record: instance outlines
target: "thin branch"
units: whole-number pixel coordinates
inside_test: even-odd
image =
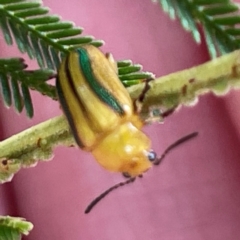
[[[53,155],[52,151],[54,147],[61,144],[63,145],[70,146],[74,145],[74,140],[70,132],[68,123],[66,121],[64,116],[60,116],[49,120],[37,125],[11,137],[1,142],[0,143],[0,157],[1,161],[0,166],[0,182],[9,181],[18,170],[22,167],[28,167],[35,166],[38,161],[49,160]]]
[[[210,91],[218,95],[225,94],[231,87],[235,88],[240,87],[240,50],[234,52],[193,68],[181,71],[162,77],[150,82],[151,88],[147,93],[144,104],[142,115],[145,119],[149,117],[149,109],[152,110],[155,106],[163,108],[167,110],[177,106],[193,104],[199,96]],[[29,167],[36,164],[38,161],[47,160],[52,157],[52,148],[58,145],[64,145],[71,146],[75,144],[74,140],[70,132],[68,124],[64,116],[59,116],[31,128],[0,142],[0,157],[1,161],[0,168],[0,181],[7,181],[22,167]],[[130,94],[133,99],[137,98],[143,89],[144,84],[139,84],[128,88]]]
[[[149,114],[149,109],[154,109],[155,106],[162,108],[165,110],[169,110],[177,106],[186,105],[194,105],[197,101],[199,96],[211,92],[217,95],[224,95],[231,89],[240,87],[240,51],[238,50],[198,66],[161,77],[149,83],[151,87],[146,96],[142,111],[143,117]],[[132,86],[129,90],[132,98],[135,99],[140,94],[144,84],[142,84]]]

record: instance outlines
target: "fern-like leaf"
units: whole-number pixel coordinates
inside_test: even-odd
[[[56,99],[56,93],[54,87],[45,82],[54,76],[54,72],[46,69],[44,70],[28,71],[26,70],[27,66],[21,58],[11,58],[9,59],[0,59],[0,83],[1,93],[3,97],[4,102],[7,107],[11,107],[13,101],[14,103],[16,111],[20,113],[23,109],[25,107],[27,115],[30,119],[33,115],[33,108],[29,88],[36,89],[49,96]]]
[[[0,240],[17,240],[21,239],[22,234],[27,235],[29,234],[33,227],[33,224],[29,222],[22,218],[6,216],[0,216]]]
[[[42,6],[40,2],[19,0],[0,0],[0,25],[6,41],[9,45],[13,44],[13,38],[14,38],[20,51],[28,54],[31,59],[36,58],[38,63],[41,68],[57,69],[63,56],[70,50],[82,44],[91,44],[98,47],[102,45],[104,41],[96,40],[91,36],[82,36],[83,28],[74,26],[73,22],[61,21],[59,16],[49,14],[49,9]],[[139,77],[147,78],[152,77],[152,74],[147,72],[141,72],[137,71],[136,75],[132,73],[129,85],[140,81]],[[123,79],[125,84],[130,76],[124,77],[125,74],[121,74],[121,78]],[[136,79],[134,79],[135,75]]]
[[[117,63],[119,79],[123,82],[123,84],[127,87],[140,83],[147,78],[154,78],[155,76],[155,75],[149,72],[143,72],[142,69],[142,65],[138,64],[133,64],[131,60],[123,60],[125,61],[120,61]]]
[[[172,19],[176,17],[174,16],[178,16],[184,29],[185,29],[191,32],[196,42],[199,43],[201,42],[200,34],[196,24],[199,22],[202,24],[208,49],[211,57],[214,58],[218,56],[227,53],[240,48],[240,42],[239,38],[240,34],[240,30],[239,26],[240,20],[239,9],[237,5],[233,3],[229,0],[180,0],[182,1],[174,0],[158,0],[162,7],[164,11],[168,13]]]
[[[60,53],[66,53],[68,49],[75,47],[73,46],[89,43],[98,46],[102,45],[103,41],[96,41],[92,36],[80,36],[83,30],[82,28],[75,27],[73,23],[61,21],[59,16],[55,15],[49,15],[49,9],[45,7],[41,6],[41,2],[16,0],[0,0],[0,23],[5,39],[8,44],[13,44],[13,38],[14,38],[20,51],[28,54],[30,58],[36,58],[38,63],[41,68],[57,69],[60,61]],[[53,57],[53,51],[55,52]]]

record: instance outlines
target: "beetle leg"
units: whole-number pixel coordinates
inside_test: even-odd
[[[117,63],[114,58],[112,54],[110,53],[106,53],[105,56],[109,62],[115,73],[118,74],[118,70]]]
[[[147,78],[145,81],[145,85],[141,93],[137,99],[133,101],[135,113],[139,114],[141,112],[144,99],[145,99],[145,96],[149,89],[151,88],[149,84],[150,81],[155,80],[152,78]]]
[[[161,113],[161,117],[164,118],[169,116],[174,113],[175,109],[176,111],[177,106],[173,106],[172,108],[165,111]]]

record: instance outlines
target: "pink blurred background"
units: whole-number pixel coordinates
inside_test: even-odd
[[[218,98],[210,94],[200,98],[198,104],[192,108],[184,107],[167,119],[163,125],[154,124],[143,129],[151,137],[154,149],[159,154],[171,143],[180,137],[194,131],[199,131],[199,137],[183,145],[170,154],[160,167],[151,170],[133,184],[118,190],[107,197],[88,215],[83,214],[85,208],[93,198],[110,186],[122,180],[122,175],[110,173],[100,167],[91,155],[78,149],[59,147],[55,150],[55,156],[52,161],[45,163],[41,162],[34,168],[21,170],[14,178],[12,182],[0,186],[0,215],[20,216],[28,219],[36,226],[26,240],[64,240],[68,239],[75,240],[83,239],[118,240],[124,239],[135,240],[155,239],[174,240],[232,240],[240,239],[240,163],[239,132],[240,126],[239,91],[232,91],[227,97]],[[77,0],[65,1],[43,0],[44,4],[52,9],[52,13],[61,15],[62,19],[74,21],[76,25],[84,27],[84,33],[105,41],[104,51],[113,53],[115,59],[130,59],[144,66],[144,70],[153,72],[158,76],[194,66],[207,61],[209,58],[205,44],[197,45],[190,34],[185,32],[177,21],[171,21],[158,5],[154,4],[149,0],[136,1],[138,0],[102,1],[91,0],[85,1]],[[57,102],[32,91],[33,102],[35,109],[35,116],[33,120],[26,119],[25,113],[18,115],[11,109],[5,109],[1,99],[0,110],[1,115],[0,126],[0,134],[1,140],[43,121],[62,113]],[[2,35],[0,35],[0,57],[20,56],[15,47],[6,47]]]

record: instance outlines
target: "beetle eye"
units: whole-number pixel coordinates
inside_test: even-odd
[[[149,161],[154,162],[156,160],[157,156],[155,152],[153,151],[149,151],[148,153],[148,157]]]

